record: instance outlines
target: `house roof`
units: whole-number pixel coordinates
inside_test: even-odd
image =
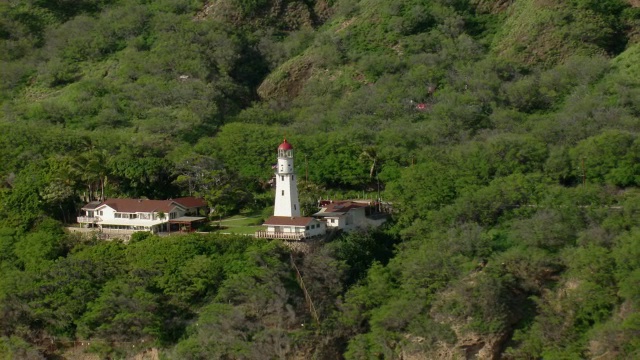
[[[184,208],[184,206],[172,200],[159,200],[137,199],[107,199],[99,207],[108,206],[119,212],[128,212],[132,213],[139,212],[161,212],[169,213],[174,207],[178,206]]]
[[[93,210],[95,209],[103,203],[99,201],[91,201],[82,207],[83,210]]]
[[[318,213],[313,215],[318,215],[326,213],[344,214],[353,209],[361,208],[369,206],[369,204],[365,203],[350,201],[338,201],[329,204],[325,207]]]
[[[175,202],[185,207],[190,208],[195,208],[204,207],[208,206],[207,202],[203,199],[194,197],[190,196],[192,197],[182,197],[174,199],[172,200]]]
[[[276,216],[272,216],[266,220],[262,225],[275,225],[279,226],[283,225],[296,226],[305,226],[314,221],[315,219],[311,217],[296,217]]]

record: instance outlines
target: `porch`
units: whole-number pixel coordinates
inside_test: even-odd
[[[82,224],[93,224],[97,223],[101,221],[101,218],[96,216],[78,216],[77,219],[77,223]]]
[[[181,232],[191,232],[195,231],[207,221],[207,217],[182,216],[174,219],[169,220],[169,230],[172,232],[178,231]]]

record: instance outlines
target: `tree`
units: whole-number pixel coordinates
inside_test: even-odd
[[[160,211],[156,213],[156,217],[162,222],[167,218],[166,214],[162,211]],[[168,226],[165,223],[165,228],[166,230]]]
[[[80,336],[85,339],[96,337],[116,342],[148,340],[157,339],[162,331],[161,315],[159,311],[161,306],[159,296],[149,291],[141,284],[137,284],[133,281],[126,281],[122,279],[117,279],[105,284],[98,298],[89,305],[86,311],[79,320],[78,331]]]
[[[104,201],[104,191],[107,180],[108,169],[107,166],[109,157],[106,149],[91,149],[91,150],[84,152],[77,156],[74,165],[74,171],[86,187],[87,191],[82,199],[86,202],[97,200]]]
[[[376,172],[376,167],[378,159],[377,151],[376,151],[375,147],[366,147],[363,151],[360,156],[361,160],[370,162],[371,164],[370,170],[369,172],[369,176],[370,182]]]
[[[200,191],[195,194],[202,197],[208,202],[211,209],[219,215],[225,215],[241,209],[251,201],[252,195],[248,190],[244,182],[237,173],[234,173],[225,168],[210,170],[203,174],[202,187]]]
[[[638,175],[638,170],[636,165],[631,162],[624,160],[638,157],[629,152],[637,149],[633,146],[636,136],[630,133],[615,130],[611,130],[584,140],[577,144],[570,152],[575,177],[582,178],[583,174],[585,175],[587,180],[600,184],[606,183],[610,183],[621,186],[626,186],[634,184]]]
[[[189,196],[191,196],[196,193],[201,193],[209,185],[205,182],[207,178],[206,174],[210,171],[221,167],[220,163],[212,157],[192,154],[189,156],[179,160],[175,165],[175,172],[176,178],[174,181],[179,187],[187,189]]]

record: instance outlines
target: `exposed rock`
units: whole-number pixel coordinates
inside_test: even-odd
[[[493,14],[502,12],[506,11],[509,6],[515,1],[513,0],[471,0],[476,5],[476,9],[481,12],[493,13]]]
[[[414,350],[410,351],[402,350],[402,358],[406,360],[422,360],[433,359],[448,360],[469,359],[488,360],[499,359],[503,343],[508,337],[508,333],[492,334],[488,335],[465,331],[462,326],[451,326],[456,334],[458,340],[453,344],[451,344],[441,341],[430,347],[434,350],[424,352]],[[420,343],[422,338],[407,335],[407,338],[413,343]]]
[[[258,10],[254,13],[247,14],[242,12],[238,7],[237,3],[227,0],[214,0],[206,3],[201,10],[196,14],[195,19],[200,20],[213,19],[238,25],[245,25],[247,24],[262,28],[274,27],[290,31],[314,27],[322,24],[332,14],[332,9],[326,0],[317,1],[312,3],[284,0],[277,0],[268,2],[268,5]]]
[[[298,94],[312,74],[313,64],[310,58],[302,56],[293,59],[285,63],[267,77],[257,89],[258,95],[263,99],[286,98],[295,98]]]

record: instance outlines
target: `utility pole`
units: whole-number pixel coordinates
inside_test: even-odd
[[[308,182],[308,165],[307,156],[305,153],[305,182],[309,183]]]
[[[377,196],[378,206],[378,212],[381,212],[382,205],[381,204],[380,187],[379,177],[379,173],[377,172],[376,171],[377,188],[377,192],[378,192]]]

